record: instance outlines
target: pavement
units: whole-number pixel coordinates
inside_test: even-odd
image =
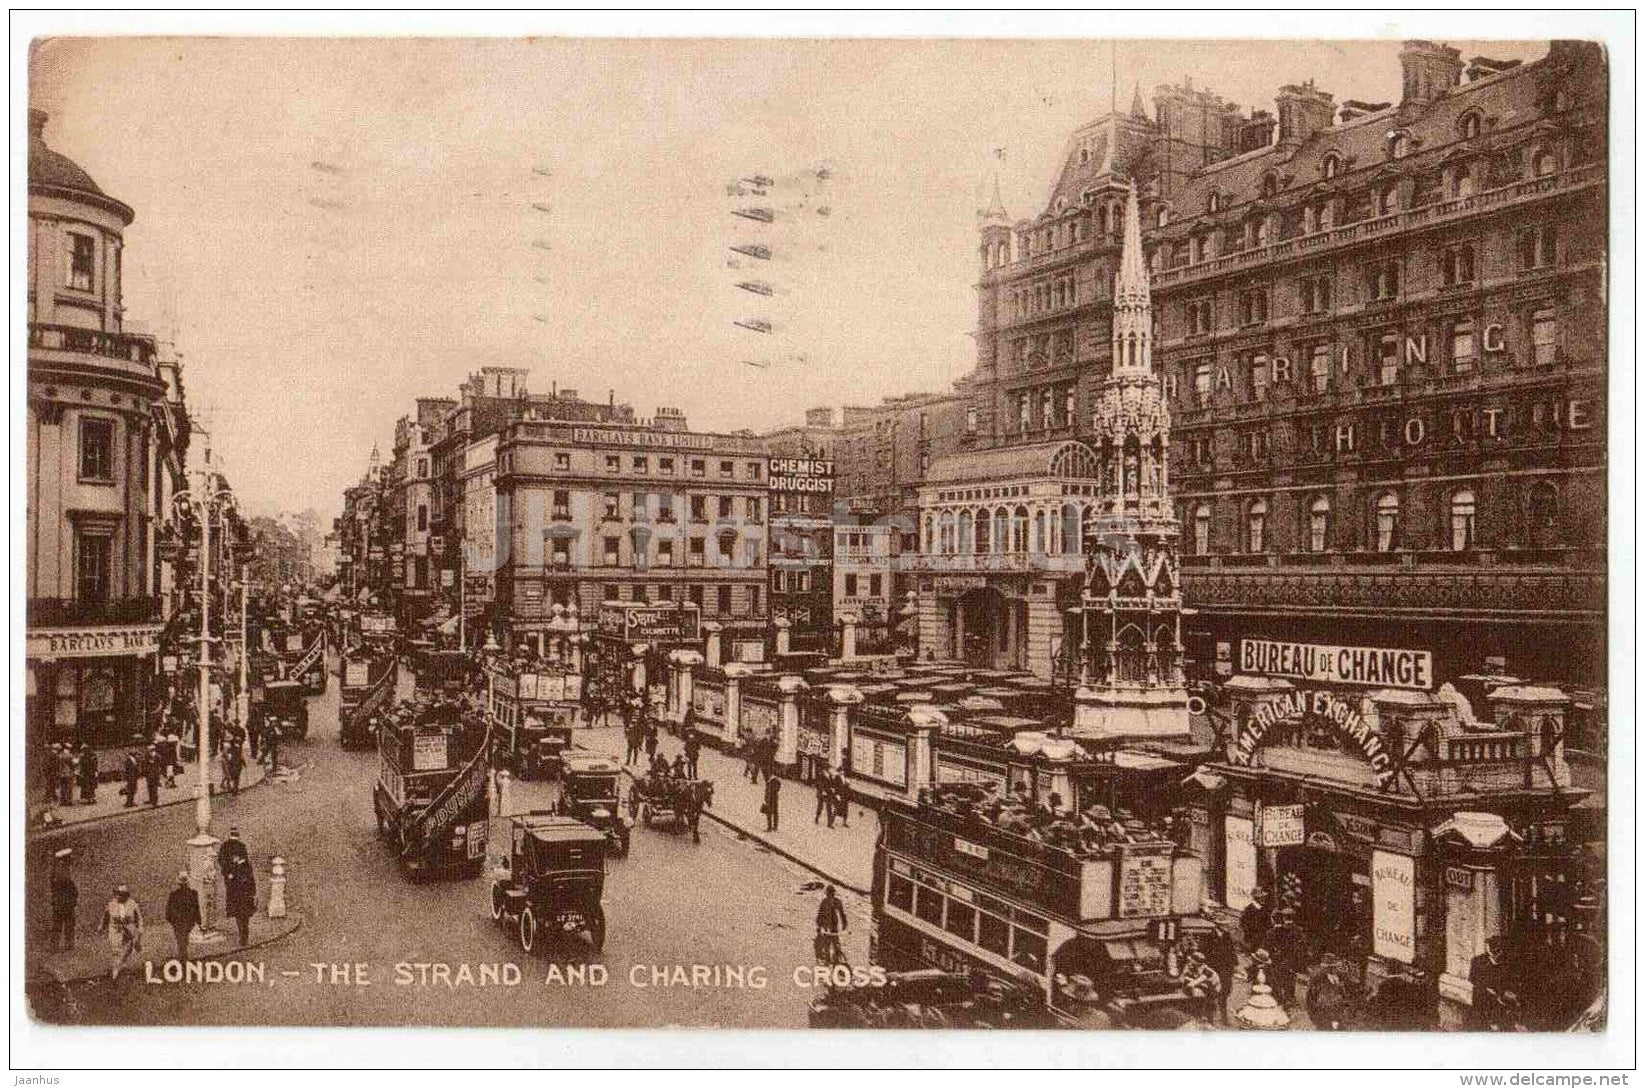
[[[40,950],[38,941],[30,945],[25,974],[30,984],[54,983],[61,985],[106,980],[113,965],[111,948],[104,934],[95,929],[102,909],[95,903],[79,913],[75,947],[71,950]],[[201,940],[198,933],[190,943],[192,961],[221,961],[273,943],[298,930],[303,918],[294,912],[281,919],[271,919],[261,912],[251,919],[249,943],[240,945],[233,920],[222,919],[208,940]],[[122,973],[122,980],[146,980],[162,974],[163,963],[176,958],[175,937],[164,919],[164,900],[139,901],[145,904],[145,923],[140,954],[130,960]]]
[[[177,778],[175,786],[160,785],[157,806],[148,804],[146,784],[140,780],[134,806],[126,807],[123,783],[99,783],[94,803],[47,807],[36,804],[34,810],[52,815],[48,823],[31,811],[31,822],[27,834],[30,839],[51,835],[67,827],[118,817],[137,817],[161,808],[194,803],[198,771],[197,763],[189,763]],[[264,781],[267,771],[263,765],[248,761],[241,776],[241,792]],[[210,775],[214,788],[220,785],[222,777],[220,759],[211,760]],[[282,749],[282,766],[292,760]]]
[[[816,791],[810,785],[791,779],[783,779],[779,792],[779,828],[768,832],[763,812],[765,781],[756,784],[747,779],[744,760],[704,746],[699,756],[699,777],[714,781],[713,805],[704,816],[760,844],[841,887],[866,896],[871,888],[873,855],[879,829],[878,812],[854,799],[849,808],[849,826],[837,822],[829,829],[826,818],[816,819]],[[621,727],[578,730],[577,743],[621,760],[627,747]],[[684,747],[682,741],[664,734],[657,750],[670,760]],[[629,770],[632,775],[642,773],[637,764]]]

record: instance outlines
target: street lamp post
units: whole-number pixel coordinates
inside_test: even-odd
[[[248,569],[246,564],[242,562],[240,572],[240,651],[238,692],[236,699],[236,719],[242,729],[249,731],[249,706],[248,661],[249,652],[248,635]]]
[[[211,748],[210,741],[212,638],[210,631],[211,520],[213,512],[233,504],[233,494],[225,489],[213,493],[209,476],[203,482],[201,495],[197,497],[186,490],[177,494],[174,501],[177,514],[190,513],[198,518],[201,528],[200,563],[200,633],[197,640],[199,680],[197,731],[197,780],[195,788],[195,835],[186,841],[186,854],[191,880],[201,899],[201,916],[198,938],[203,944],[221,939],[214,927],[219,903],[215,856],[219,841],[210,834],[211,810]]]

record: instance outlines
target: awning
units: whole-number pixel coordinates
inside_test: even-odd
[[[461,617],[455,614],[440,624],[437,630],[442,634],[456,634],[458,630],[459,624]]]
[[[1227,787],[1228,783],[1226,778],[1203,767],[1200,767],[1182,781],[1182,785],[1195,784],[1208,791],[1218,791]]]
[[[1449,819],[1434,827],[1431,831],[1436,838],[1455,836],[1475,848],[1492,848],[1508,840],[1519,839],[1501,816],[1493,813],[1471,812],[1457,812]]]

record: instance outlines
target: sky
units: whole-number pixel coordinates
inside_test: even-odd
[[[873,403],[888,395],[946,389],[972,367],[978,272],[976,218],[996,175],[1012,218],[1040,212],[1073,129],[1144,92],[1186,78],[1245,108],[1272,108],[1278,86],[1312,79],[1338,101],[1399,99],[1399,42],[856,40],[57,38],[36,43],[30,69],[30,104],[50,112],[46,140],[137,213],[126,235],[124,298],[128,323],[176,342],[192,409],[246,508],[257,513],[313,508],[329,521],[377,442],[387,458],[395,422],[419,396],[453,396],[464,377],[485,365],[529,367],[532,392],[558,388],[631,403],[642,417],[677,406],[697,430],[767,429],[799,422],[808,406]],[[1536,59],[1546,44],[1452,41],[1464,56]],[[728,184],[761,174],[774,180],[769,198],[728,196]],[[771,226],[731,214],[754,203],[779,209]],[[730,245],[765,243],[770,262],[739,256]],[[737,288],[748,279],[771,284],[769,298]],[[770,323],[770,333],[747,331],[737,321]]]

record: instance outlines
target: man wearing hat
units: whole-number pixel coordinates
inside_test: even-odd
[[[73,853],[73,848],[65,847],[54,852],[51,881],[52,949],[73,950],[74,944],[78,889],[70,871]]]
[[[89,805],[95,803],[99,768],[97,754],[83,741],[79,747],[77,771],[81,803]]]
[[[142,762],[147,802],[150,807],[159,807],[159,790],[162,776],[161,753],[157,745],[151,744],[143,755]]]
[[[141,764],[135,751],[128,750],[125,755],[123,763],[123,771],[124,785],[123,792],[125,799],[124,808],[134,808],[138,789],[138,784],[141,777]]]
[[[238,828],[231,828],[219,851],[219,866],[223,877],[225,913],[236,920],[242,946],[249,943],[249,921],[255,910],[256,882],[247,847],[239,837]]]
[[[177,885],[169,895],[166,910],[166,917],[174,932],[178,958],[183,961],[189,960],[189,941],[192,930],[201,923],[202,917],[198,894],[191,886],[188,872],[184,870],[178,874]]]
[[[75,763],[73,751],[66,743],[54,747],[57,752],[56,777],[56,785],[58,796],[58,803],[65,808],[74,805],[74,789]]]

